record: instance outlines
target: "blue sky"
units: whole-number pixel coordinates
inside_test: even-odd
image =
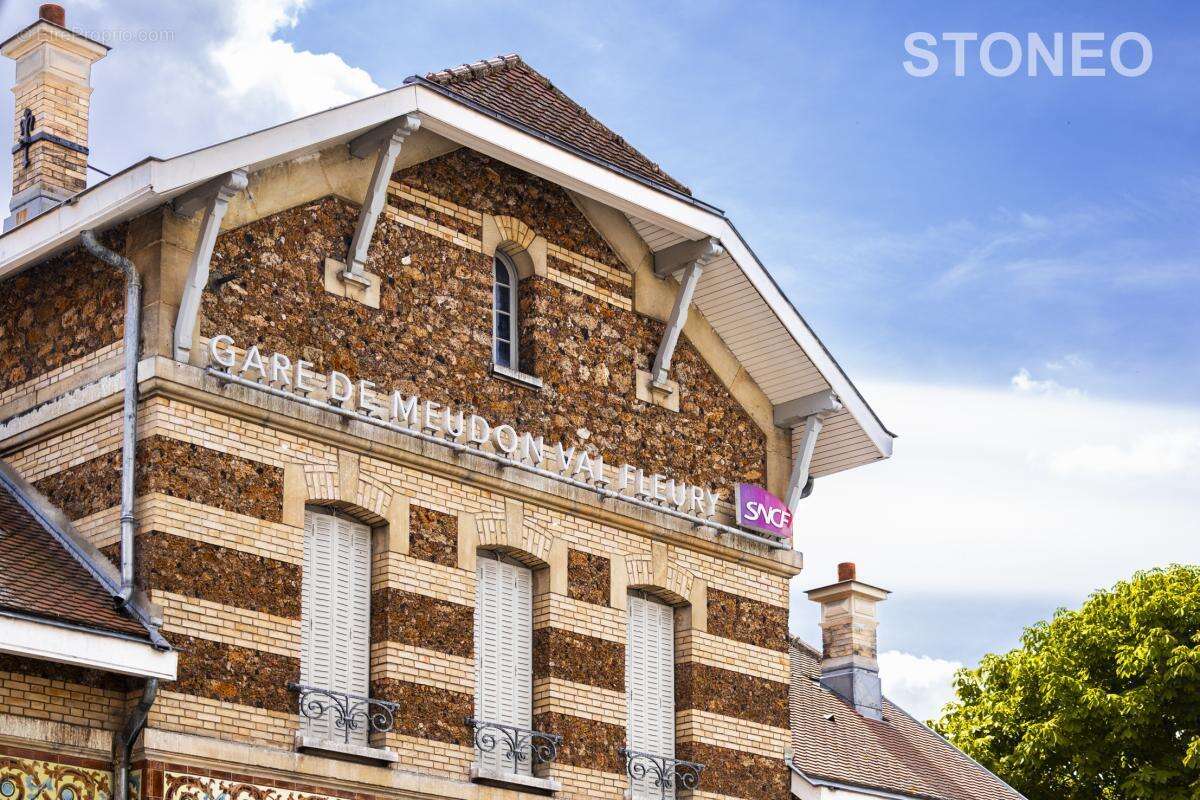
[[[1200,7],[1192,3],[664,3],[332,2],[183,3],[67,1],[71,26],[122,34],[95,73],[91,160],[110,171],[150,153],[167,156],[399,84],[407,75],[515,51],[706,200],[724,208],[899,438],[892,462],[821,480],[801,511],[799,544],[810,566],[798,580],[792,625],[808,639],[816,639],[815,615],[798,590],[829,581],[837,560],[857,559],[862,576],[896,591],[883,610],[882,647],[897,651],[883,667],[888,690],[925,716],[944,698],[952,667],[1014,644],[1023,626],[1145,566],[1199,560],[1200,346]],[[1140,78],[987,77],[969,44],[966,77],[952,76],[950,44],[938,47],[943,69],[925,80],[905,74],[904,37],[915,31],[1013,32],[1142,32],[1153,45],[1153,66]],[[34,18],[36,3],[0,4],[0,26],[11,32]]]

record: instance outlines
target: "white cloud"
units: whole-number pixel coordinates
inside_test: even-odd
[[[942,708],[953,696],[952,681],[955,671],[963,666],[961,662],[916,655],[895,650],[879,654],[880,677],[884,694],[893,702],[922,722],[937,718]]]
[[[1091,363],[1088,359],[1079,354],[1073,353],[1066,353],[1058,360],[1046,362],[1045,367],[1050,370],[1054,371],[1077,370],[1083,370],[1090,369]]]
[[[235,4],[233,25],[229,37],[211,47],[210,57],[225,78],[222,93],[229,99],[241,102],[267,103],[276,106],[288,117],[322,110],[382,91],[365,70],[350,66],[336,53],[316,53],[297,49],[293,44],[277,36],[281,30],[295,27],[308,0],[258,0]]]
[[[1174,562],[1200,562],[1196,520],[1200,518],[1200,492],[1195,491],[1196,431],[1200,431],[1200,408],[1104,400],[1098,398],[908,383],[890,383],[859,379],[859,384],[887,424],[900,435],[890,461],[817,479],[814,493],[802,503],[796,517],[796,545],[805,555],[804,589],[825,583],[839,561],[856,561],[863,580],[894,590],[894,598],[907,592],[1016,597],[1048,593],[1082,597],[1139,569]],[[1099,462],[1097,452],[1105,452],[1107,470],[1062,469],[1081,464],[1083,452]],[[819,641],[814,630],[796,629],[806,640]]]
[[[1089,475],[1123,477],[1153,477],[1200,472],[1200,428],[1183,428],[1136,435],[1127,443],[1089,444],[1048,453],[1043,456],[1045,462],[1055,472],[1065,475]]]
[[[1078,397],[1083,394],[1079,389],[1066,387],[1051,379],[1036,380],[1026,368],[1022,368],[1010,378],[1010,384],[1017,392],[1036,395],[1049,395],[1071,397]]]

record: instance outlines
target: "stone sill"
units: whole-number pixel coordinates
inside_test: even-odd
[[[553,778],[544,778],[516,773],[476,762],[471,765],[470,770],[471,781],[519,790],[531,791],[544,794],[551,794],[561,790],[561,782]]]
[[[325,739],[297,734],[296,749],[316,754],[347,758],[369,762],[390,764],[398,760],[398,755],[389,749],[372,747],[350,744],[343,741]]]
[[[542,379],[492,362],[490,365],[492,375],[530,388],[541,389],[543,385]]]

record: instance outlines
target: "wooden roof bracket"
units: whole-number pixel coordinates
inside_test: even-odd
[[[387,189],[393,168],[405,140],[420,128],[420,119],[412,114],[407,114],[373,129],[353,139],[349,144],[350,154],[356,158],[365,158],[374,153],[376,160],[364,202],[361,209],[346,259],[346,268],[339,274],[342,279],[365,287],[370,284],[365,272],[365,264],[376,223],[385,203]]]
[[[679,289],[651,371],[651,385],[660,390],[669,391],[668,375],[679,336],[686,322],[693,296],[705,264],[723,254],[725,250],[714,237],[699,240],[682,242],[654,253],[654,274],[661,279],[682,272]]]
[[[793,464],[784,501],[794,516],[800,500],[809,495],[812,491],[810,470],[812,457],[825,418],[841,410],[843,406],[840,400],[832,390],[825,390],[788,401],[776,406],[774,410],[774,423],[791,431],[798,427],[803,427],[799,446],[794,449]]]
[[[175,323],[173,338],[173,353],[175,360],[188,364],[191,353],[197,316],[203,292],[208,285],[210,262],[216,239],[229,202],[236,194],[246,188],[248,182],[246,169],[236,169],[188,191],[173,201],[172,208],[181,217],[189,218],[202,208],[204,212]]]

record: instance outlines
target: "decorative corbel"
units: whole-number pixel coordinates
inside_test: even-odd
[[[794,516],[800,500],[811,493],[810,467],[817,440],[823,426],[824,419],[842,409],[842,403],[832,391],[827,390],[791,400],[776,406],[774,410],[774,424],[792,431],[802,426],[800,444],[794,451],[792,468],[785,499],[786,504]]]
[[[349,151],[354,158],[365,158],[374,153],[376,158],[366,197],[362,206],[346,260],[346,267],[341,274],[341,278],[364,287],[370,286],[370,282],[365,273],[365,264],[376,223],[385,203],[387,187],[395,164],[405,140],[420,128],[420,119],[413,115],[405,115],[361,135],[350,142]]]
[[[664,278],[682,271],[679,289],[651,371],[651,385],[661,390],[669,389],[667,378],[679,337],[686,322],[694,292],[701,276],[705,264],[725,252],[716,239],[710,237],[700,240],[683,242],[654,253],[654,272],[657,277]]]
[[[213,179],[187,192],[174,200],[172,207],[177,216],[189,218],[202,208],[204,212],[175,323],[173,339],[173,353],[175,360],[187,363],[190,357],[198,312],[203,293],[208,284],[211,257],[224,215],[230,200],[247,186],[247,175],[245,169],[237,169]]]

